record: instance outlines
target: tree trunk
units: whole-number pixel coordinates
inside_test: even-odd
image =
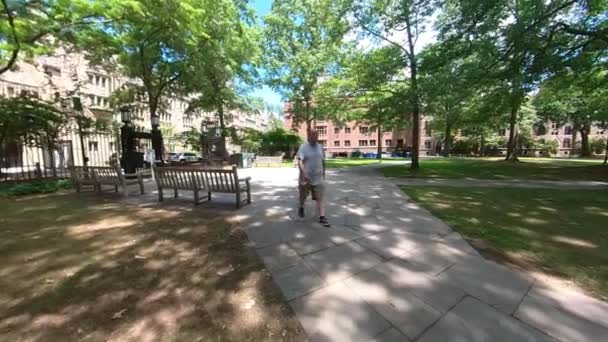
[[[581,136],[581,156],[584,157],[589,157],[591,156],[591,152],[589,144],[589,130],[590,126],[586,125],[580,130]]]
[[[608,165],[608,135],[606,138],[605,155],[604,161],[603,163],[604,165]]]
[[[577,125],[573,124],[571,143],[571,149],[569,155],[569,157],[573,157],[576,153],[576,144],[578,129]]]
[[[444,147],[443,155],[444,157],[448,157],[450,156],[451,146],[451,126],[446,124],[445,134]]]
[[[218,106],[218,117],[220,124],[220,141],[219,152],[224,160],[227,161],[229,158],[226,145],[226,130],[224,116],[224,112],[223,103],[219,101]]]
[[[380,125],[378,125],[378,133],[377,137],[378,141],[377,146],[377,155],[376,159],[381,160],[382,158],[382,130]]]
[[[516,142],[517,137],[516,126],[519,107],[518,105],[512,104],[510,119],[509,127],[510,127],[508,146],[507,153],[505,160],[508,161],[518,161],[517,152],[517,140]]]
[[[483,157],[484,157],[486,153],[485,151],[486,147],[485,136],[484,134],[481,134],[480,139],[480,156]]]
[[[305,100],[305,108],[306,114],[305,112],[306,118],[306,124],[307,132],[308,132],[312,130],[312,119],[310,115],[311,106],[310,104],[310,100],[306,99],[308,100]]]
[[[84,140],[82,129],[82,128],[79,124],[78,126],[78,131],[79,139],[81,147],[81,154],[83,162],[83,166],[85,170],[87,170],[88,162],[88,157],[86,156]]]

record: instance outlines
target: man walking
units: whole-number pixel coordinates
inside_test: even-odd
[[[325,177],[325,155],[322,147],[318,142],[318,132],[310,129],[308,133],[307,141],[301,145],[297,153],[299,171],[299,217],[305,217],[304,206],[309,193],[312,192],[313,200],[316,200],[319,216],[319,223],[326,227],[331,227],[325,215],[324,201],[325,195],[325,187],[323,182]]]

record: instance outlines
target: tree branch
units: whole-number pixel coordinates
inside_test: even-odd
[[[570,34],[586,36],[594,39],[601,40],[608,43],[608,37],[607,33],[608,33],[606,29],[599,31],[591,31],[583,29],[576,28],[566,23],[561,22],[557,25],[562,30]]]
[[[379,38],[389,43],[403,51],[408,57],[409,59],[410,55],[407,49],[400,44],[390,39],[389,39],[367,27],[361,20],[358,16],[355,16],[355,18],[358,22],[361,27],[367,32],[378,38]]]
[[[12,14],[9,8],[6,0],[2,0],[2,3],[5,10],[12,33],[15,46],[13,49],[11,56],[6,66],[0,68],[0,75],[7,71],[11,69],[16,62],[21,47],[14,23],[14,19]]]

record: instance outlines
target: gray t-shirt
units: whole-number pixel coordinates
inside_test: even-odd
[[[312,145],[305,141],[300,147],[297,153],[297,158],[303,161],[304,170],[311,180],[310,185],[316,185],[323,183],[323,162],[325,158],[324,151],[321,144],[316,144]],[[299,183],[304,185],[304,176],[300,171]]]

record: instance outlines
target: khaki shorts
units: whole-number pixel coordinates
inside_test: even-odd
[[[304,202],[308,196],[309,193],[312,193],[312,199],[316,201],[323,201],[325,192],[325,185],[323,184],[312,185],[308,184],[300,184],[299,187],[300,202]]]

